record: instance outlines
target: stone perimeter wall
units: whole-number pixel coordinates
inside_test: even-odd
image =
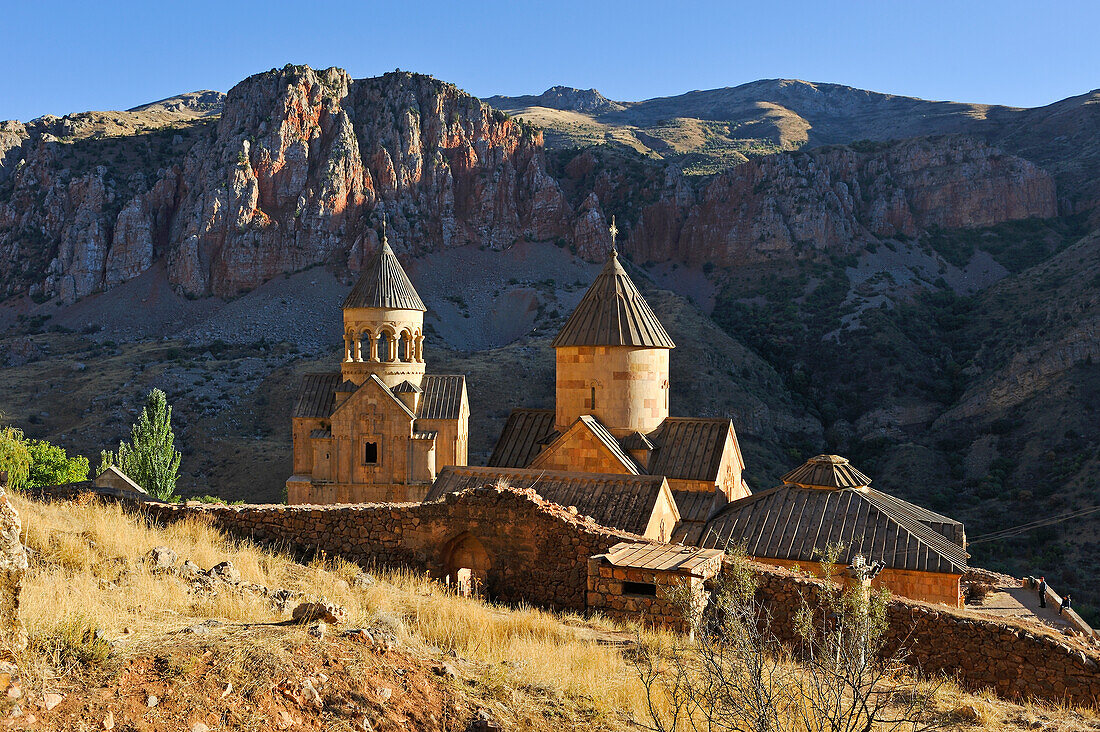
[[[888,633],[887,651],[892,652],[901,647],[907,651],[909,662],[928,673],[942,672],[970,689],[992,689],[1000,696],[1017,699],[1035,698],[1055,702],[1096,705],[1100,699],[1100,653],[1094,648],[1025,626],[976,617],[942,606],[903,600],[892,600],[887,607]],[[786,643],[796,643],[793,618],[805,596],[812,605],[820,581],[794,575],[789,571],[761,566],[758,571],[759,585],[758,596],[772,615],[774,632]]]
[[[481,579],[489,598],[510,603],[524,602],[555,610],[585,611],[588,558],[622,541],[646,541],[635,535],[604,528],[538,496],[534,491],[491,487],[481,487],[449,495],[440,501],[425,503],[310,506],[253,505],[249,506],[145,504],[142,509],[158,519],[169,521],[195,516],[205,517],[229,533],[262,541],[277,542],[340,556],[364,566],[397,566],[428,572],[439,579],[455,572],[450,551],[460,545],[468,551],[471,539],[483,547],[490,566]]]
[[[238,506],[141,503],[139,509],[165,522],[201,516],[233,535],[324,551],[364,565],[402,566],[442,576],[454,568],[448,566],[450,549],[472,538],[481,544],[490,560],[484,583],[491,598],[510,603],[525,602],[544,608],[585,611],[589,558],[622,541],[646,541],[640,537],[602,527],[538,496],[533,491],[483,487],[449,495],[441,501],[422,504],[375,504],[332,506]],[[977,618],[957,609],[897,599],[888,607],[892,643],[904,642],[912,663],[930,672],[943,671],[971,689],[993,688],[1002,696],[1095,705],[1100,697],[1100,652],[1019,624]],[[804,596],[814,598],[819,581],[779,568],[756,564],[760,579],[760,596],[771,612],[777,633],[787,642],[793,642],[793,618]],[[57,490],[56,497],[73,497],[74,491]]]

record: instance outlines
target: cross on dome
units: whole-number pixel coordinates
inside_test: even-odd
[[[612,256],[617,256],[617,252],[616,239],[618,232],[615,221],[615,216],[613,215],[611,224],[609,230],[611,237],[611,252]]]

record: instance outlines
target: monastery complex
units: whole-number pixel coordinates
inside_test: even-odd
[[[867,561],[874,571],[873,583],[904,597],[961,606],[960,581],[967,568],[965,528],[958,522],[870,488],[871,480],[840,456],[820,455],[788,473],[777,487],[753,493],[742,477],[745,463],[731,419],[670,417],[669,355],[675,344],[621,265],[616,249],[552,343],[556,356],[555,409],[513,409],[485,467],[466,465],[470,410],[464,376],[426,374],[423,327],[424,305],[384,236],[382,244],[343,303],[344,355],[339,371],[304,375],[293,413],[293,474],[286,483],[289,504],[318,504],[435,501],[467,489],[496,484],[533,489],[545,499],[606,526],[687,551],[712,552],[741,545],[756,560],[784,567],[815,565],[827,546],[841,546],[840,563]],[[486,576],[493,561],[476,537],[467,537],[451,547],[448,563],[476,578]],[[629,558],[646,556],[649,563],[672,561],[626,550],[602,560],[608,573],[650,570],[654,567],[629,567]]]

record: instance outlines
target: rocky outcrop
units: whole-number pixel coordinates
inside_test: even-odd
[[[19,614],[20,597],[23,579],[28,569],[28,561],[26,551],[21,541],[21,527],[18,514],[12,506],[5,494],[7,487],[7,473],[0,470],[0,653],[16,656],[27,647],[27,630]]]
[[[520,239],[556,239],[565,232],[568,211],[558,186],[545,172],[540,133],[494,111],[452,86],[424,76],[397,72],[375,79],[353,80],[342,70],[289,67],[250,77],[229,92],[217,125],[197,123],[197,133],[171,143],[187,147],[183,154],[153,161],[164,165],[123,177],[119,166],[99,165],[82,172],[69,163],[77,151],[59,136],[73,127],[67,120],[36,120],[31,129],[8,122],[0,133],[0,176],[10,178],[7,191],[0,189],[0,269],[9,295],[25,290],[68,301],[127,280],[166,255],[170,280],[187,294],[232,296],[277,274],[331,261],[356,268],[377,243],[378,208],[387,210],[393,246],[420,254],[427,249],[475,244],[502,249]],[[139,149],[143,142],[137,135],[129,144]]]
[[[187,295],[235,296],[279,274],[325,263],[356,270],[377,244],[380,210],[386,212],[395,249],[415,255],[471,244],[501,250],[520,240],[568,242],[582,258],[601,260],[609,243],[606,226],[613,212],[627,236],[622,246],[637,261],[669,261],[726,266],[811,255],[815,250],[847,255],[877,238],[914,234],[930,226],[974,226],[1056,213],[1054,183],[1036,166],[966,137],[942,137],[765,156],[731,169],[700,188],[677,169],[642,159],[584,151],[550,176],[540,131],[492,109],[449,84],[403,71],[355,81],[343,70],[289,66],[250,77],[210,103],[148,105],[133,112],[91,113],[0,125],[0,295],[27,294],[70,301],[129,280],[164,259],[170,282]],[[560,89],[550,95],[566,104],[598,103],[591,93]]]
[[[820,249],[841,255],[853,253],[879,238],[911,237],[932,226],[947,228],[982,226],[1013,219],[1056,216],[1057,204],[1053,179],[1034,165],[964,136],[908,140],[865,153],[845,147],[767,156],[739,166],[715,178],[695,202],[686,207],[669,197],[645,208],[626,245],[637,261],[681,261],[700,266],[709,261],[721,267],[757,263],[777,258],[800,258]]]

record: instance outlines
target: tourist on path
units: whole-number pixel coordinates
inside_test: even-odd
[[[1072,605],[1071,596],[1068,592],[1064,597],[1061,603],[1059,610],[1059,615],[1062,615],[1064,609],[1069,609]]]
[[[1038,589],[1040,608],[1046,608],[1046,598],[1047,584],[1044,577],[1040,577]]]

